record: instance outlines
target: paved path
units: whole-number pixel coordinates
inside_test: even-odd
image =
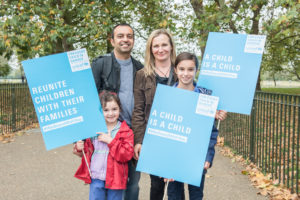
[[[49,151],[46,151],[42,140],[42,136],[39,129],[33,129],[28,131],[22,136],[17,136],[14,142],[4,144],[0,142],[0,200],[81,200],[88,199],[88,193],[89,187],[73,177],[74,174],[81,160],[71,153],[72,146],[70,145]],[[241,174],[242,167],[236,163],[232,163],[229,158],[224,157],[217,153],[214,162],[214,167],[209,170],[205,186],[205,200],[263,200],[268,199],[258,195],[257,190],[252,187],[247,177]],[[149,175],[143,174],[140,183],[140,200],[149,200]]]

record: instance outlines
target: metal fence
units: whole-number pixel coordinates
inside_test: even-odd
[[[224,136],[224,144],[232,148],[233,150],[254,162],[258,166],[262,169],[263,173],[271,173],[273,180],[277,180],[288,188],[291,189],[292,193],[300,193],[299,188],[300,183],[299,164],[300,122],[300,96],[268,93],[262,92],[256,92],[251,114],[250,116],[232,113],[230,113],[225,121],[220,124],[220,136]]]
[[[229,113],[227,119],[221,123],[220,130],[220,136],[224,136],[224,143],[232,148],[238,153],[249,159],[255,163],[266,173],[271,173],[274,180],[278,179],[280,183],[284,184],[294,192],[299,193],[300,176],[299,171],[300,115],[300,96],[277,94],[261,92],[256,92],[255,98],[253,104],[251,116]],[[27,84],[0,84],[0,134],[14,132],[20,130],[33,123],[38,122]]]
[[[31,99],[29,90],[27,84],[16,83],[14,84],[0,84],[0,135],[2,134],[9,133],[24,129],[27,126],[37,122],[37,120],[33,104]]]

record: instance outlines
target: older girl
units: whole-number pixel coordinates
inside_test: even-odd
[[[178,82],[173,86],[179,88],[210,95],[213,91],[200,87],[196,86],[194,81],[196,72],[198,67],[197,59],[195,55],[190,53],[185,52],[178,55],[175,62],[175,71],[178,78]],[[191,185],[188,185],[189,193],[190,200],[202,200],[203,196],[204,183],[205,179],[205,175],[208,168],[211,167],[215,152],[214,147],[217,141],[218,131],[213,125],[208,151],[206,156],[206,160],[204,165],[204,169],[201,182],[200,187],[195,186]],[[168,200],[181,200],[182,196],[183,188],[183,183],[175,181],[169,183],[168,190]],[[215,118],[220,120],[224,120],[226,116],[226,111],[219,110],[216,114]]]

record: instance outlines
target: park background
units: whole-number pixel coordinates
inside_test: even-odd
[[[257,89],[252,110],[251,116],[235,114],[229,114],[225,122],[221,122],[220,133],[225,145],[231,147],[233,152],[242,156],[249,164],[254,163],[261,172],[271,180],[271,186],[288,188],[291,193],[299,193],[299,166],[300,82],[299,43],[300,5],[299,0],[235,0],[231,1],[221,0],[202,1],[198,0],[159,0],[113,0],[109,1],[53,0],[40,1],[9,0],[0,2],[0,82],[0,138],[2,142],[9,142],[17,132],[36,124],[37,120],[31,100],[23,70],[20,62],[24,60],[86,47],[91,61],[99,55],[111,52],[112,48],[109,41],[111,31],[114,25],[125,22],[131,24],[135,31],[135,44],[133,56],[142,61],[147,37],[156,28],[166,28],[174,35],[177,53],[185,51],[193,52],[201,59],[205,48],[208,32],[218,32],[256,34],[265,34],[267,38],[256,89]]]

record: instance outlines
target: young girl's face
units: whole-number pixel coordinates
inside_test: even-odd
[[[175,71],[177,75],[179,80],[179,84],[187,86],[192,85],[195,77],[196,71],[196,66],[194,60],[183,60],[181,61],[180,61],[175,69]]]
[[[103,112],[106,123],[107,124],[112,124],[116,123],[119,117],[120,113],[120,108],[117,103],[113,99],[112,101],[106,102],[106,104],[104,108],[103,107]]]

